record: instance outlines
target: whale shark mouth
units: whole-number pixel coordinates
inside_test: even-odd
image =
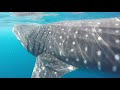
[[[90,68],[100,71],[111,72],[118,74],[120,74],[120,22],[118,19],[114,18],[108,18],[106,19],[83,20],[65,21],[55,23],[40,25],[39,27],[39,24],[35,25],[19,25],[15,26],[13,30],[15,34],[22,43],[30,53],[35,54],[36,54],[37,60],[36,58],[36,63],[33,72],[32,77],[35,78],[58,78],[67,73],[81,67]]]

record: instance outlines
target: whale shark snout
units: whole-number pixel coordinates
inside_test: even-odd
[[[32,32],[31,33],[32,29],[31,27],[33,26],[29,27],[27,26],[29,25],[16,25],[15,27],[14,25],[13,31],[15,35],[24,47],[27,48],[27,46],[30,36]]]
[[[20,27],[24,25],[16,25],[15,27],[14,25],[13,32],[17,38],[25,48],[27,45],[27,41],[26,43],[27,37],[26,39],[24,34],[26,33],[24,29],[23,31],[22,28]],[[26,29],[26,31],[27,31],[27,30]]]
[[[28,52],[35,56],[37,56],[39,52],[40,53],[41,53],[43,49],[44,45],[43,46],[45,37],[43,35],[45,31],[43,28],[43,25],[33,24],[26,24],[22,25],[24,24],[18,24],[20,25],[15,25],[13,29],[13,31],[15,35],[21,43],[27,50]]]

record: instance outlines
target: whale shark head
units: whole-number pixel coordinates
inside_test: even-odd
[[[24,24],[18,24],[20,25],[15,25],[13,29],[13,32],[17,38],[21,43],[24,47],[25,49],[26,47],[27,51],[33,54],[34,54],[32,49],[33,49],[34,44],[33,46],[33,40],[30,40],[34,38],[32,37],[36,35],[34,35],[37,30],[38,32],[38,30],[40,26],[41,25],[35,24],[26,24],[22,25]]]

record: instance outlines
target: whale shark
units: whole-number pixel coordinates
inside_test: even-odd
[[[109,72],[117,74],[120,74],[120,22],[119,18],[103,18],[105,19],[100,19],[80,20],[75,20],[63,21],[46,24],[18,24],[14,26],[13,31],[15,35],[27,51],[36,57],[36,62],[33,71],[31,78],[60,78],[65,74],[80,68],[93,69],[97,71]]]

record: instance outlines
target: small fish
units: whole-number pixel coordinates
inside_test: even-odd
[[[108,18],[104,19],[98,19],[84,20],[80,20],[64,21],[55,23],[47,24],[32,24],[16,25],[13,29],[13,30],[15,34],[26,49],[29,52],[33,55],[37,57],[35,66],[32,74],[32,78],[59,78],[61,77],[65,74],[72,71],[82,67],[83,68],[87,68],[105,72],[110,72],[118,74],[120,74],[120,21],[116,18]]]

